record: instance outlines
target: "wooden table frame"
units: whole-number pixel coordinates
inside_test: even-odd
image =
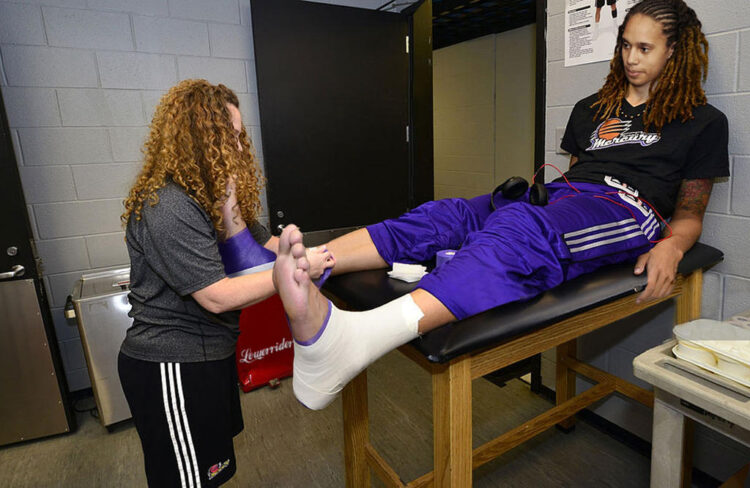
[[[700,269],[686,276],[678,276],[674,289],[670,296],[658,301],[636,304],[637,294],[624,297],[491,347],[466,354],[444,364],[430,362],[410,345],[401,346],[400,351],[431,374],[433,388],[434,470],[406,484],[370,443],[366,369],[344,388],[342,395],[345,445],[346,486],[350,488],[370,488],[370,469],[389,487],[407,487],[466,488],[472,486],[472,471],[516,446],[557,424],[564,428],[573,427],[574,414],[613,393],[617,392],[653,408],[653,393],[575,359],[577,338],[676,296],[676,324],[696,319],[700,314],[702,285],[702,273]],[[471,381],[511,364],[552,348],[557,350],[556,379],[556,406],[502,435],[472,450]],[[576,373],[595,381],[596,385],[581,394],[575,395],[575,379]]]

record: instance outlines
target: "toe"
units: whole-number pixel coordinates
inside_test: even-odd
[[[303,236],[301,232],[297,226],[292,224],[284,229],[291,227],[289,234],[289,241],[292,246],[299,243],[300,245],[303,241]]]
[[[309,276],[304,270],[297,268],[294,272],[294,279],[297,283],[301,285],[302,284],[309,280]]]
[[[294,224],[290,224],[283,228],[281,235],[279,239],[279,255],[288,254],[290,253],[293,244],[293,240],[295,233],[299,233],[298,228]]]
[[[302,257],[298,258],[296,264],[296,268],[301,270],[305,272],[309,272],[310,265],[309,262],[305,256],[303,255]]]
[[[291,253],[294,258],[299,260],[300,259],[307,256],[306,250],[302,242],[297,242],[292,244],[291,249]]]

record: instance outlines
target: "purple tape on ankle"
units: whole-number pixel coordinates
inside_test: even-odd
[[[332,268],[326,268],[319,278],[313,281],[314,285],[318,288],[321,288],[324,284],[325,282],[331,274],[332,270]]]
[[[324,321],[321,327],[317,333],[312,338],[305,341],[301,341],[294,339],[298,344],[304,346],[309,346],[313,344],[320,338],[327,326],[331,315],[332,309],[332,303],[328,300],[328,312]]]

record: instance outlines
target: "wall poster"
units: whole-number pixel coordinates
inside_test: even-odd
[[[610,60],[612,57],[619,27],[627,12],[638,0],[566,0],[565,17],[565,67]]]

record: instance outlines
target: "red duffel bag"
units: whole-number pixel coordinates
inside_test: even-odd
[[[292,337],[280,297],[276,294],[263,301],[242,310],[240,317],[240,335],[237,343],[236,356],[239,381],[242,389],[246,392],[253,390],[268,384],[273,387],[278,386],[280,379],[292,376],[294,351]]]

